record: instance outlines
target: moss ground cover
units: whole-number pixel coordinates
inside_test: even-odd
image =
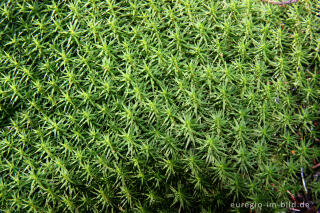
[[[320,160],[320,80],[320,1],[304,0],[283,8],[257,0],[204,1],[200,0],[173,1],[163,0],[136,1],[132,0],[117,1],[113,0],[36,1],[2,0],[0,7],[0,211],[17,212],[217,212],[233,211],[229,204],[233,202],[272,202],[289,201],[287,190],[294,194],[304,191],[299,169],[304,168],[306,184],[311,197],[317,201],[320,191],[320,185],[312,176],[316,170],[311,167]]]

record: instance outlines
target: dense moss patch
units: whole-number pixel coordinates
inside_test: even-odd
[[[304,168],[309,193],[314,197],[320,192],[319,183],[312,178],[313,162],[319,162],[320,116],[319,50],[320,46],[320,1],[303,1],[284,7],[267,4],[259,0],[202,1],[198,0],[175,1],[159,0],[140,1],[130,0],[117,1],[113,0],[38,1],[4,0],[0,5],[0,211],[15,212],[63,212],[116,212],[120,211],[157,212],[213,212],[234,210],[230,205],[234,202],[251,202],[260,203],[289,201],[287,190],[294,194],[303,191],[299,169]]]

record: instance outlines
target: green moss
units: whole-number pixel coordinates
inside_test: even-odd
[[[312,194],[319,195],[319,188],[312,178],[313,159],[319,160],[320,116],[319,50],[320,46],[320,1],[302,1],[286,7],[270,5],[258,0],[204,1],[198,0],[176,1],[93,0],[87,1],[31,1],[9,0],[0,2],[0,211],[25,212],[59,212],[63,211],[78,212],[166,212],[170,211],[197,212],[232,211],[231,202],[278,202],[290,200],[286,190],[296,193],[303,189],[299,172],[302,166]]]

